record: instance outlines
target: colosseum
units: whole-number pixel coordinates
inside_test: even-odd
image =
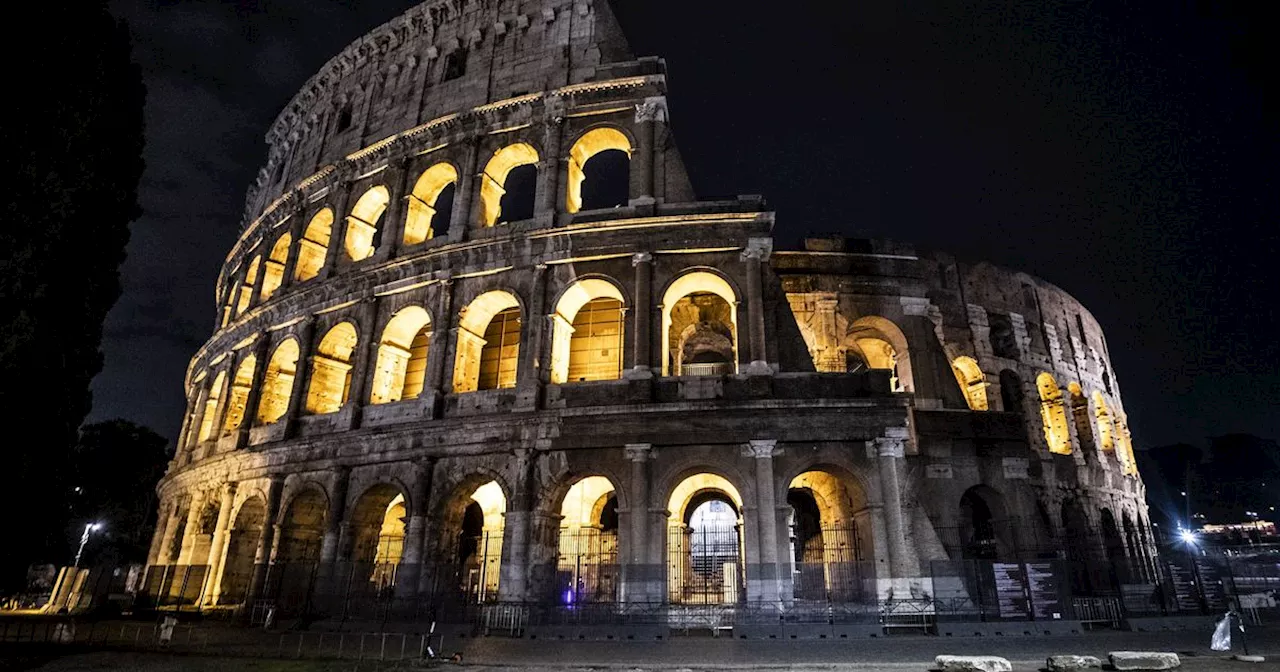
[[[875,628],[948,620],[1078,621],[1081,601],[1153,581],[1156,555],[1124,410],[1101,326],[1063,290],[1031,275],[889,241],[819,236],[793,249],[774,248],[775,215],[760,197],[697,201],[672,131],[663,59],[633,56],[606,0],[431,0],[365,35],[328,62],[289,103],[267,132],[268,159],[249,189],[243,226],[217,281],[215,332],[191,360],[185,383],[188,410],[170,469],[158,487],[161,514],[148,559],[148,592],[157,602],[187,608],[351,618],[374,614],[527,631],[643,624],[659,633],[694,627],[731,628],[743,636],[792,622]]]

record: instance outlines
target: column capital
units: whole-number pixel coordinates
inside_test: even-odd
[[[635,121],[638,123],[644,122],[655,121],[665,122],[667,119],[667,101],[665,96],[656,96],[652,97],[647,97],[643,102],[636,105]]]
[[[772,238],[750,238],[746,246],[741,253],[741,259],[744,261],[753,260],[767,263],[773,250],[773,242]]]
[[[769,440],[751,440],[742,446],[742,453],[744,456],[751,457],[758,459],[771,458],[782,454],[782,449],[777,447],[777,440],[767,439]]]
[[[905,439],[894,437],[883,437],[872,440],[872,443],[878,456],[883,457],[905,457]]]
[[[222,485],[221,490],[221,494],[224,496],[228,496],[232,497],[236,494],[238,486],[238,482],[231,481]]]
[[[640,252],[632,255],[632,265],[637,266],[643,264],[651,263],[653,260],[653,255],[648,252]]]
[[[625,455],[630,462],[643,462],[656,457],[656,451],[654,451],[651,443],[633,443],[624,445]]]

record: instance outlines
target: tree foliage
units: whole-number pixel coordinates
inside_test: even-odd
[[[5,153],[3,208],[6,223],[0,230],[0,403],[9,437],[5,452],[6,486],[0,489],[0,506],[9,515],[21,512],[0,553],[0,585],[12,584],[29,562],[62,560],[66,508],[50,501],[64,491],[67,460],[90,403],[89,382],[102,366],[100,347],[104,317],[121,292],[118,269],[124,258],[130,222],[141,214],[136,193],[142,170],[144,88],[139,68],[131,60],[128,31],[108,14],[105,2],[91,2],[58,16],[56,27],[22,43],[18,62],[9,64],[10,90],[0,131],[0,143]]]
[[[100,522],[105,526],[86,551],[86,564],[97,562],[116,564],[145,562],[155,522],[156,503],[155,485],[163,475],[167,464],[167,440],[150,429],[125,420],[118,419],[83,426],[69,462],[67,493],[69,523],[66,536],[69,542],[77,543],[85,523]]]

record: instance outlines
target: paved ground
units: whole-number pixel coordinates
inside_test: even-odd
[[[1183,657],[1183,669],[1198,671],[1265,669],[1280,670],[1280,628],[1251,629],[1251,652],[1268,655],[1269,661],[1260,665],[1227,660],[1207,648],[1209,633],[1136,633],[1105,632],[1074,636],[988,638],[950,638],[911,636],[851,641],[751,641],[703,638],[680,638],[657,643],[577,642],[544,642],[490,638],[471,641],[461,646],[445,645],[445,653],[462,652],[463,664],[436,663],[437,669],[455,669],[473,672],[529,672],[615,670],[623,672],[754,670],[791,670],[832,672],[878,670],[929,670],[936,654],[1000,655],[1013,661],[1018,672],[1040,669],[1047,655],[1065,653],[1095,655],[1104,659],[1108,650],[1129,649],[1178,651]],[[78,653],[53,645],[27,649],[10,647],[0,650],[0,670],[40,670],[46,672],[98,672],[106,670],[135,670],[143,672],[345,672],[423,669],[424,663],[383,663],[349,660],[282,660],[227,656],[215,646],[206,653],[193,655],[107,651]]]

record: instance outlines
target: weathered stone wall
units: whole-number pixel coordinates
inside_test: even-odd
[[[962,560],[973,525],[963,504],[977,498],[1002,527],[988,543],[1001,558],[1029,558],[1067,548],[1104,550],[1103,517],[1110,515],[1130,535],[1119,553],[1148,569],[1154,554],[1119,391],[1098,322],[1067,293],[1033,276],[889,241],[812,239],[800,250],[773,250],[773,215],[758,198],[696,202],[666,122],[665,66],[656,59],[631,60],[604,1],[428,2],[350,46],[310,82],[272,127],[270,159],[249,197],[246,226],[219,279],[216,332],[192,359],[186,382],[188,412],[170,471],[159,485],[161,516],[150,564],[207,566],[204,602],[251,599],[272,562],[349,563],[374,530],[367,513],[403,499],[403,571],[394,589],[409,596],[426,587],[428,567],[454,558],[467,501],[488,481],[500,492],[501,581],[489,577],[503,600],[546,598],[566,493],[585,477],[607,477],[616,498],[620,600],[670,601],[672,531],[690,523],[680,492],[717,492],[739,517],[745,568],[740,598],[759,603],[788,604],[794,598],[789,497],[822,482],[823,529],[854,527],[871,595],[927,594],[932,562]],[[618,377],[560,384],[551,371],[570,351],[574,313],[586,299],[615,299],[621,305]],[[410,353],[389,341],[388,324],[410,310],[428,316],[422,393],[386,404],[371,392],[386,352]],[[579,212],[572,194],[602,129],[629,156],[625,204]],[[469,374],[493,313],[510,306],[521,315],[513,385],[481,390]],[[492,217],[506,174],[490,167],[516,145],[536,151],[532,218],[506,222]],[[445,227],[414,239],[408,221],[441,203],[416,191],[421,176],[443,169],[456,189]],[[729,361],[684,361],[680,344],[693,337],[721,343]],[[308,412],[311,388],[324,382],[338,391],[331,412]],[[442,82],[442,59],[466,48],[466,73]],[[356,342],[330,352],[325,337],[346,323]],[[312,278],[298,272],[303,249],[325,253]],[[385,188],[385,209],[371,217],[358,203]],[[337,132],[334,119],[351,103],[350,127]],[[316,235],[310,224],[326,209],[334,216]],[[282,346],[297,348],[296,365],[277,359]],[[350,252],[364,235],[368,256]]]

